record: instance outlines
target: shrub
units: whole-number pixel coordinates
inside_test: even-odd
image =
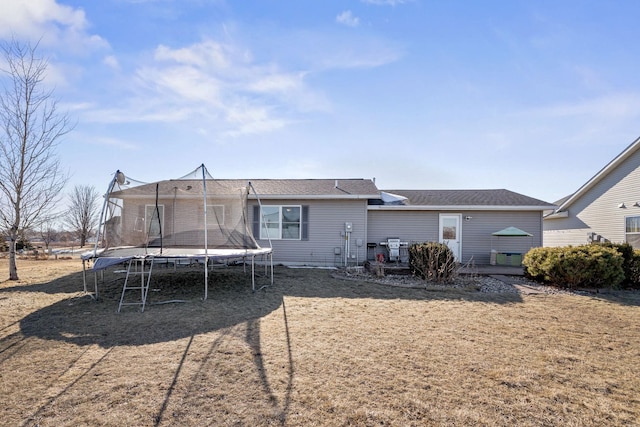
[[[539,247],[537,248],[532,248],[524,255],[522,265],[523,263],[525,275],[535,280],[548,282],[552,280],[550,276],[550,265],[554,264],[557,261],[561,248],[547,247]]]
[[[630,243],[610,243],[612,242],[600,243],[595,242],[591,244],[612,248],[618,251],[623,258],[623,269],[625,277],[623,283],[625,286],[632,287],[640,285],[639,281],[640,277],[637,270],[640,266],[634,266],[634,263],[638,263],[640,260],[634,260],[634,250]]]
[[[623,267],[624,259],[620,252],[614,248],[601,245],[582,245],[577,247],[535,248],[526,253],[523,262],[527,275],[535,279],[547,281],[557,286],[573,288],[580,287],[591,287],[595,288],[610,287],[616,287],[621,284],[625,277]]]
[[[625,284],[629,287],[638,289],[640,286],[640,250],[634,250],[631,257],[631,261],[629,264],[628,270],[625,274]]]
[[[446,244],[435,242],[427,242],[409,245],[409,264],[411,273],[425,280],[440,282],[452,281],[456,275],[457,265],[454,254]]]

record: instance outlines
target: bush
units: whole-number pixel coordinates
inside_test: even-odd
[[[628,271],[625,272],[625,285],[632,288],[640,289],[640,250],[634,250],[632,254],[631,260],[629,264]]]
[[[633,248],[630,243],[597,243],[595,242],[591,244],[612,248],[618,251],[623,258],[623,268],[625,279],[624,277],[623,285],[627,287],[636,287],[640,286],[640,265],[638,265],[640,261]]]
[[[409,245],[409,264],[411,273],[425,280],[440,282],[452,281],[456,275],[457,265],[454,254],[446,244],[435,242],[428,242]]]
[[[545,281],[560,287],[566,287],[570,288],[583,287],[599,288],[606,287],[618,287],[625,278],[623,267],[624,259],[620,252],[614,248],[601,245],[583,245],[575,247],[535,248],[524,255],[523,263],[527,275],[535,279]]]
[[[550,266],[556,263],[562,248],[552,247],[539,247],[537,248],[532,248],[524,255],[522,265],[523,263],[525,275],[530,278],[538,281],[545,282],[551,281],[551,277],[549,275],[551,268]]]

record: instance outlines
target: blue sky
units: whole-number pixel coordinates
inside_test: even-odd
[[[380,189],[446,189],[505,188],[550,202],[573,192],[640,135],[640,31],[637,25],[640,1],[505,1],[383,0],[322,1],[128,0],[0,0],[0,37],[40,42],[39,51],[50,60],[47,84],[53,88],[61,106],[78,124],[58,147],[63,166],[71,174],[67,190],[78,184],[91,184],[102,193],[116,170],[146,182],[182,176],[204,163],[215,178],[375,178]]]

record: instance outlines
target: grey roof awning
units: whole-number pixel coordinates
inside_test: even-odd
[[[493,233],[491,234],[494,236],[512,236],[510,237],[519,236],[531,236],[533,235],[529,233],[515,227],[508,227],[504,229]]]

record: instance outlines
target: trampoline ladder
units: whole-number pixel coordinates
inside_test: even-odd
[[[153,259],[148,264],[148,270],[145,270],[148,259],[131,259],[129,261],[120,301],[117,312],[120,312],[122,306],[129,305],[141,305],[141,312],[144,312],[153,266]],[[140,291],[140,300],[138,301],[124,302],[126,292],[136,290]],[[140,281],[137,283],[136,276],[140,276]]]

